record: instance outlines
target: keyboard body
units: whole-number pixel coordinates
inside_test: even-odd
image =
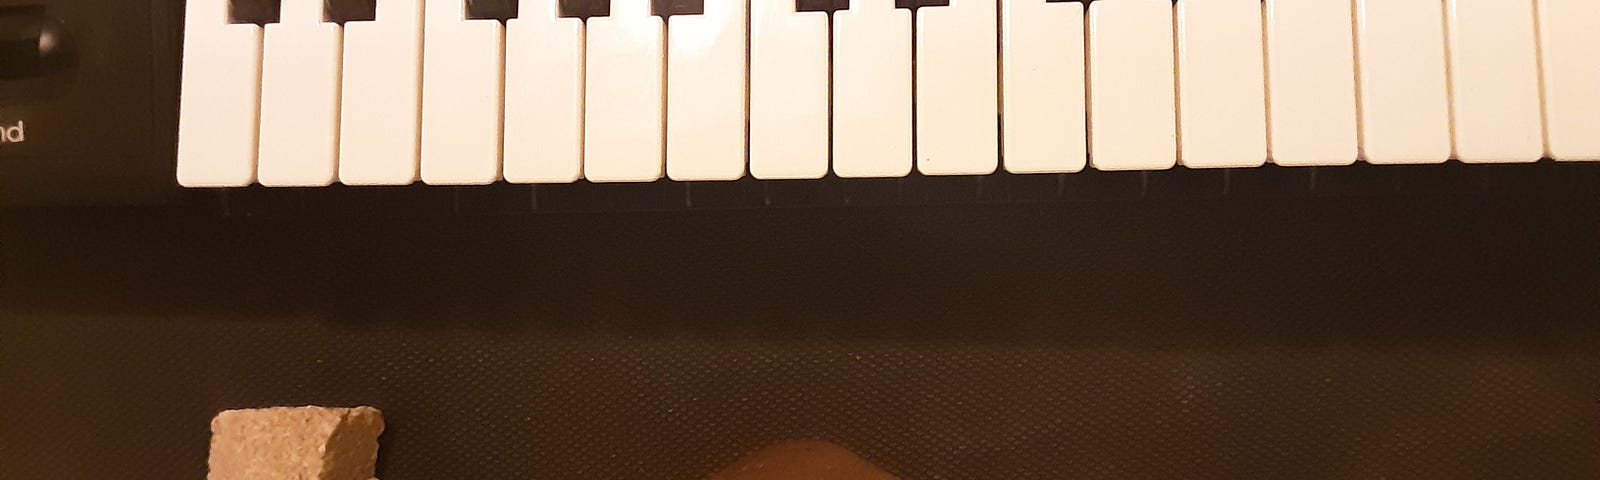
[[[845,178],[835,171],[830,144],[795,157],[812,169],[749,169],[736,180],[675,180],[668,161],[655,182],[611,182],[500,169],[502,179],[482,185],[409,184],[362,186],[184,188],[177,175],[186,9],[182,0],[0,0],[0,62],[14,60],[15,32],[43,31],[34,13],[58,20],[75,62],[37,62],[29,79],[0,78],[0,383],[0,478],[174,479],[206,475],[206,422],[221,409],[308,404],[377,406],[388,419],[375,476],[386,479],[535,478],[590,480],[703,478],[766,444],[799,437],[836,442],[905,479],[1242,478],[1600,478],[1595,392],[1600,389],[1600,164],[1573,161],[1285,166],[1250,157],[1173,151],[1211,164],[1114,171],[1092,165],[1084,129],[1061,132],[1085,147],[1079,172],[1049,172],[1056,156],[1011,171],[1000,154],[995,173],[941,175],[905,161],[887,178]],[[835,14],[794,28],[830,31],[846,1],[806,1]],[[1350,4],[1403,11],[1439,1],[1368,0]],[[1029,38],[1071,39],[1076,33],[1036,27]],[[1000,142],[1030,126],[1006,120]],[[1052,109],[1035,109],[1032,118],[1072,118]]]
[[[260,187],[189,191],[178,187],[180,110],[184,68],[185,3],[179,0],[149,0],[109,3],[2,1],[0,8],[42,10],[44,17],[65,26],[76,48],[71,66],[28,79],[0,79],[0,126],[14,129],[24,141],[0,143],[0,201],[7,205],[196,204],[230,213],[257,211],[370,211],[366,203],[419,205],[426,212],[721,208],[984,202],[1036,202],[1162,198],[1276,197],[1280,196],[1524,192],[1542,192],[1592,189],[1596,169],[1587,163],[1521,159],[1511,165],[1432,161],[1419,165],[1387,165],[1351,154],[1351,165],[1293,166],[1294,162],[1271,160],[1264,166],[1244,155],[1234,169],[1225,157],[1197,151],[1205,146],[1184,144],[1182,152],[1203,165],[1120,168],[1097,162],[1094,154],[1080,167],[1031,169],[1025,161],[998,156],[994,167],[967,171],[915,167],[869,179],[840,171],[839,152],[820,152],[825,169],[790,178],[750,165],[737,167],[727,178],[674,181],[667,151],[646,154],[663,170],[657,180],[628,185],[585,179],[583,173],[542,179],[495,170],[484,185],[458,185],[446,180],[428,182],[425,165],[391,183],[414,185],[290,189],[271,193]],[[1027,126],[1016,119],[1006,127],[1017,135],[1027,135]],[[1173,12],[1183,18],[1204,18],[1179,6]],[[1062,18],[1092,18],[1094,8]],[[1017,119],[1038,117],[1039,113],[1018,110]],[[1009,45],[1003,26],[997,43]],[[994,142],[1016,142],[1002,133]],[[942,7],[919,7],[917,15]],[[672,111],[661,120],[671,126]],[[850,9],[833,5],[834,14]],[[465,149],[457,157],[471,160]]]
[[[142,0],[119,2],[18,1],[0,0],[0,11],[42,10],[40,17],[18,14],[31,27],[38,26],[31,19],[43,17],[62,24],[75,47],[72,65],[29,79],[0,79],[0,121],[10,129],[22,124],[22,141],[0,143],[0,201],[7,205],[81,205],[170,204],[179,200],[172,174],[175,142],[182,14],[180,1]]]

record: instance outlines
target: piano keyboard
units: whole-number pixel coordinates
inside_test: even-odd
[[[488,0],[378,0],[370,18],[333,19],[331,0],[281,0],[276,19],[239,18],[244,0],[187,0],[176,178],[187,187],[374,185],[690,181],[870,178],[1028,174],[1258,167],[1264,165],[1338,167],[1356,164],[1510,163],[1600,160],[1600,8],[1594,0],[953,0],[852,0],[845,2],[774,0],[702,0],[677,13],[642,0],[521,0],[500,17],[481,15]]]

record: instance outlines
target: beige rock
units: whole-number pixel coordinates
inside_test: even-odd
[[[223,411],[211,421],[211,437],[208,480],[367,480],[373,476],[378,446],[377,439],[384,429],[381,412],[371,407],[333,408],[307,406]]]

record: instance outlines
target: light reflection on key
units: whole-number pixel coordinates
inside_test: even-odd
[[[501,161],[504,25],[493,19],[466,19],[465,0],[435,0],[426,3],[422,121],[421,178],[428,184],[488,184],[500,179]]]
[[[590,18],[587,26],[584,176],[594,182],[648,182],[660,179],[664,171],[665,127],[664,66],[664,23],[659,16],[652,15],[650,0],[612,0],[609,16]]]
[[[177,157],[177,181],[185,187],[221,187],[250,185],[255,179],[258,144],[263,29],[260,25],[231,23],[229,0],[189,0],[186,5],[184,47]]]
[[[1089,79],[1090,163],[1098,170],[1159,170],[1175,166],[1177,151],[1172,6],[1168,0],[1104,0],[1089,4]]]
[[[916,46],[916,120],[917,165],[920,172],[930,175],[975,175],[993,173],[998,165],[999,144],[998,131],[998,59],[996,11],[995,0],[951,0],[948,6],[925,6],[917,10]]]
[[[584,66],[584,24],[580,18],[560,18],[558,0],[523,0],[519,16],[507,23],[504,173],[506,180],[517,183],[563,183],[575,181],[583,176]]]
[[[345,24],[344,56],[339,166],[340,182],[351,185],[400,185],[415,182],[419,175],[422,55],[423,44],[422,31],[423,7],[421,0],[383,0],[378,3],[374,21],[352,21]]]
[[[747,76],[746,53],[748,11],[747,0],[704,0],[702,15],[672,15],[668,20],[667,111],[667,128],[666,166],[668,176],[675,180],[735,180],[745,174]]]
[[[828,171],[829,36],[828,15],[824,12],[797,12],[794,0],[756,0],[751,6],[750,162],[750,174],[761,179],[802,179],[823,177]]]
[[[833,77],[833,171],[840,177],[898,177],[907,175],[912,167],[912,64],[911,14],[910,10],[894,8],[893,0],[851,0],[849,9],[834,12]]]
[[[343,27],[324,20],[324,0],[284,0],[281,22],[266,25],[264,39],[258,180],[268,186],[326,186],[337,178],[337,166]]]

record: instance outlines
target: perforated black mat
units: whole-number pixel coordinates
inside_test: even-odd
[[[1600,198],[1546,197],[1343,198],[560,215],[365,221],[216,219],[155,211],[6,211],[0,222],[0,479],[203,478],[208,418],[219,409],[283,404],[374,405],[386,413],[378,476],[385,479],[697,479],[759,446],[787,438],[838,441],[906,479],[1227,478],[1598,478],[1600,469]]]

